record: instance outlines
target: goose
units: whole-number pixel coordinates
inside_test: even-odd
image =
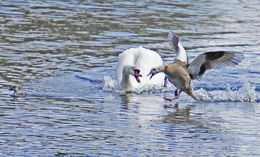
[[[227,65],[238,65],[244,57],[242,53],[233,51],[213,51],[204,53],[199,55],[190,63],[188,61],[187,53],[183,47],[180,43],[178,35],[172,32],[169,35],[172,47],[176,53],[176,58],[173,63],[152,68],[149,74],[150,78],[154,77],[158,73],[162,72],[166,74],[169,81],[177,88],[175,91],[175,98],[165,98],[163,99],[171,101],[179,98],[181,92],[183,91],[193,98],[197,99],[193,93],[190,83],[194,79],[200,80],[203,74],[208,70],[214,68],[221,68]]]
[[[163,62],[161,56],[156,52],[152,50],[144,48],[140,46],[136,48],[130,48],[124,51],[118,56],[117,71],[117,77],[118,83],[120,88],[126,90],[126,91],[130,91],[134,90],[138,88],[144,87],[144,85],[154,86],[158,86],[160,87],[164,85],[165,76],[162,72],[162,74],[158,74],[158,76],[154,77],[151,79],[147,76],[149,73],[151,68],[163,65]]]
[[[13,95],[10,96],[14,97],[26,97],[27,95],[27,93],[18,93],[18,89],[19,90],[22,88],[20,86],[14,85],[16,86],[11,86],[9,90],[10,90],[14,91]]]

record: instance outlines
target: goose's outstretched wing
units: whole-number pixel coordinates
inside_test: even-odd
[[[208,52],[201,54],[198,56],[188,65],[187,70],[190,75],[192,79],[200,79],[203,74],[204,74],[206,70],[214,68],[221,68],[228,65],[236,65],[244,59],[244,55],[243,54],[239,52],[229,51],[214,51],[212,52]]]

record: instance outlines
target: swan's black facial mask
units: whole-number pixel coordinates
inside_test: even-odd
[[[134,76],[137,82],[140,83],[142,81],[140,81],[139,77],[142,77],[141,73],[140,75],[140,70],[138,69],[134,69]]]

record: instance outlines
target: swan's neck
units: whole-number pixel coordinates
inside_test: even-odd
[[[120,83],[121,84],[121,88],[122,87],[125,89],[127,89],[131,87],[130,76],[132,74],[131,71],[131,66],[124,66],[122,73],[123,71],[122,75],[122,79]]]
[[[178,48],[176,52],[176,60],[180,60],[182,62],[188,63],[188,59],[186,50],[184,48],[179,41],[178,46]]]

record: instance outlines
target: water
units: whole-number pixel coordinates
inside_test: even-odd
[[[52,156],[66,155],[71,156],[259,156],[260,141],[259,74],[260,44],[259,40],[260,34],[260,4],[258,0],[244,1],[235,0],[227,1],[195,1],[191,0],[174,2],[157,0],[151,1],[93,1],[45,0],[31,1],[8,0],[0,2],[0,72],[0,156],[37,156],[41,155]],[[245,59],[237,66],[211,70],[206,73],[201,81],[193,81],[192,85],[200,101],[196,101],[182,93],[180,99],[172,102],[163,101],[164,96],[171,97],[174,87],[170,86],[164,89],[137,91],[133,93],[125,93],[118,90],[115,86],[115,70],[118,54],[128,48],[142,46],[157,51],[162,57],[166,65],[171,62],[175,55],[169,48],[166,35],[172,30],[180,35],[183,46],[188,50],[190,61],[200,53],[208,51],[225,50],[238,51],[244,53]],[[10,97],[9,85],[22,85],[20,92],[28,92],[28,97],[15,98]]]

